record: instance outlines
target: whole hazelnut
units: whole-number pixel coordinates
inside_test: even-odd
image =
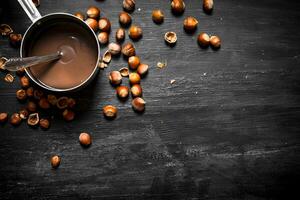
[[[108,48],[109,52],[113,55],[118,55],[121,51],[121,46],[119,44],[115,43],[110,43],[108,46]]]
[[[179,15],[183,13],[185,9],[185,4],[183,0],[172,0],[171,4],[171,8],[173,13]]]
[[[30,87],[26,89],[26,93],[28,97],[33,97],[34,95],[34,91],[33,87]]]
[[[22,34],[11,33],[9,36],[9,40],[12,46],[17,47],[19,47],[21,43],[23,36],[22,38]]]
[[[72,121],[75,117],[75,113],[71,110],[67,109],[65,109],[62,115],[63,115],[64,120],[68,121]]]
[[[57,168],[59,167],[61,160],[61,158],[59,156],[55,155],[56,156],[52,156],[51,159],[51,164],[52,168],[56,169]]]
[[[23,89],[19,89],[21,90],[17,90],[16,95],[17,99],[21,101],[24,101],[27,97],[26,91]]]
[[[122,54],[127,57],[134,56],[135,54],[135,48],[133,44],[129,42],[129,43],[124,44],[122,48]]]
[[[131,85],[138,84],[139,84],[141,79],[139,74],[134,72],[132,73],[130,73],[129,76],[129,80]]]
[[[205,48],[209,46],[210,40],[210,38],[208,34],[206,33],[200,33],[197,38],[198,43],[200,46]]]
[[[206,13],[210,14],[212,12],[214,4],[213,0],[203,0],[203,9]]]
[[[221,39],[217,36],[211,36],[210,39],[210,44],[213,49],[219,49],[221,46]]]
[[[42,129],[48,129],[50,126],[50,121],[47,119],[42,118],[41,120],[40,118],[39,124]]]
[[[32,113],[32,112],[36,112],[37,108],[37,105],[32,101],[28,101],[27,106],[27,110]]]
[[[89,18],[91,18],[98,19],[100,15],[100,9],[94,6],[90,6],[87,11],[87,13],[86,13]]]
[[[103,107],[103,113],[106,118],[111,119],[115,118],[117,115],[117,108],[115,106],[111,105],[107,105]]]
[[[146,64],[141,63],[138,67],[137,69],[137,73],[141,76],[145,76],[148,72],[149,66]]]
[[[122,77],[119,71],[112,71],[111,73],[110,71],[109,77],[110,83],[113,85],[117,85],[121,84],[122,80]]]
[[[39,114],[37,113],[33,113],[28,116],[27,124],[31,126],[37,126],[35,125],[39,124]]]
[[[106,18],[101,18],[98,23],[99,30],[103,32],[109,32],[111,28],[111,24],[109,20]]]
[[[8,118],[8,114],[6,113],[0,113],[0,123],[2,123],[6,122]]]
[[[119,15],[119,21],[122,26],[126,27],[130,25],[132,20],[130,14],[129,14],[126,12],[122,11]]]
[[[57,97],[55,95],[49,94],[48,96],[47,94],[47,99],[49,103],[53,106],[55,106],[57,103]]]
[[[131,89],[131,93],[133,97],[141,97],[142,95],[142,86],[141,88],[140,84],[136,84],[132,85]]]
[[[80,12],[77,12],[73,15],[80,19],[84,21],[85,19],[85,18],[84,14]]]
[[[20,79],[20,83],[22,88],[28,88],[30,84],[29,78],[25,77],[27,76],[22,76]]]
[[[140,97],[137,97],[132,100],[132,105],[133,109],[137,112],[143,112],[145,110],[145,106],[146,102]]]
[[[164,20],[164,16],[163,12],[159,9],[156,9],[152,11],[152,18],[153,22],[158,23],[156,24],[161,24]]]
[[[125,37],[125,30],[122,28],[118,28],[116,32],[116,35],[115,36],[117,41],[120,42],[124,41]]]
[[[71,98],[68,98],[67,102],[68,104],[69,109],[70,108],[74,108],[76,104],[76,103],[75,99]]]
[[[45,109],[49,109],[50,107],[50,103],[49,103],[47,98],[43,97],[39,100],[39,102],[38,103],[40,108]]]
[[[81,145],[87,147],[91,145],[92,141],[90,134],[86,133],[81,133],[79,137],[79,141]]]
[[[15,126],[19,125],[20,124],[22,120],[19,114],[20,113],[14,113],[11,115],[10,122],[11,124]]]
[[[135,0],[123,0],[123,6],[124,10],[131,12],[135,9]]]
[[[185,31],[190,32],[194,32],[196,29],[198,24],[198,20],[195,18],[190,16],[186,18],[185,18],[183,23],[184,25],[184,27]]]
[[[68,97],[61,97],[57,99],[56,106],[60,109],[64,109],[68,107]]]
[[[40,90],[36,89],[38,90],[34,90],[34,97],[36,100],[40,100],[44,95],[44,92]]]
[[[29,113],[27,109],[23,109],[19,111],[19,115],[21,119],[27,119],[29,115]]]
[[[103,45],[108,43],[109,39],[109,34],[106,32],[100,32],[98,35],[98,39],[100,44]]]
[[[96,32],[98,29],[98,24],[97,20],[96,20],[92,18],[89,18],[85,20],[85,22],[92,30]]]
[[[131,39],[136,40],[140,39],[142,36],[142,30],[139,26],[133,25],[129,28],[129,36]]]
[[[135,69],[137,69],[138,65],[139,67],[140,61],[140,60],[138,56],[132,56],[128,58],[128,65],[130,68],[134,70]]]
[[[116,92],[119,98],[120,98],[124,99],[128,97],[129,93],[129,88],[126,86],[119,86],[118,88],[117,86]]]

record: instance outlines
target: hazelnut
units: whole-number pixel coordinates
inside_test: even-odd
[[[132,85],[131,89],[131,93],[133,97],[141,97],[142,95],[142,88],[139,84],[135,84],[133,85]]]
[[[27,98],[28,97],[33,97],[34,95],[34,91],[33,87],[30,87],[26,89]]]
[[[129,69],[126,67],[124,67],[119,70],[119,71],[122,77],[128,77],[129,75]]]
[[[6,122],[8,118],[8,114],[6,113],[0,113],[0,123],[2,123]]]
[[[205,47],[204,48],[209,46],[210,38],[208,34],[206,33],[200,33],[197,38],[198,43],[201,47]]]
[[[61,160],[62,159],[58,156],[56,155],[52,157],[51,158],[51,164],[52,168],[56,169],[57,168],[59,167]]]
[[[158,9],[156,9],[152,11],[152,18],[153,22],[158,23],[156,24],[161,24],[164,20],[164,15],[162,11]]]
[[[71,110],[67,109],[65,109],[62,115],[63,115],[64,120],[68,121],[72,121],[75,117],[75,113]]]
[[[8,59],[4,57],[0,57],[0,70],[4,70],[5,69],[4,66]]]
[[[47,99],[49,103],[53,106],[55,106],[57,103],[57,97],[55,95],[49,94],[48,96],[47,94]]]
[[[131,12],[135,9],[135,0],[123,0],[123,6],[124,10]]]
[[[116,32],[116,35],[115,36],[117,41],[120,42],[124,41],[125,37],[125,30],[122,28],[118,28]]]
[[[108,49],[104,54],[102,60],[104,63],[110,63],[112,56],[110,52],[109,51]]]
[[[13,113],[10,119],[10,123],[15,126],[19,125],[20,124],[22,120],[19,114],[20,113]]]
[[[108,46],[108,48],[109,52],[113,55],[118,55],[119,54],[121,50],[121,46],[119,44],[115,43],[110,43]]]
[[[23,109],[19,111],[19,115],[21,119],[27,119],[28,115],[29,115],[29,113],[27,109]]]
[[[11,33],[9,36],[9,40],[12,46],[17,47],[19,47],[21,43],[23,36],[22,38],[22,34]]]
[[[122,50],[122,54],[127,57],[134,56],[135,54],[135,48],[133,44],[131,43],[127,43],[123,45]]]
[[[84,21],[85,19],[85,18],[84,14],[80,12],[77,12],[73,15],[80,19]]]
[[[32,101],[29,101],[27,105],[27,110],[32,113],[32,112],[36,112],[37,108],[36,104]]]
[[[110,71],[109,77],[110,83],[113,85],[119,85],[122,81],[122,77],[120,72],[118,71],[112,71],[111,73]]]
[[[50,121],[47,119],[43,119],[45,118],[41,119],[40,118],[39,124],[42,129],[48,129],[50,125]]]
[[[132,100],[132,105],[133,109],[137,112],[143,112],[145,110],[145,106],[146,102],[141,98],[139,97],[137,97]]]
[[[90,6],[87,11],[86,13],[89,18],[98,19],[100,15],[100,9],[94,6]]]
[[[79,141],[81,145],[87,147],[91,145],[92,141],[90,134],[86,133],[81,133],[79,137]]]
[[[50,108],[50,104],[47,99],[48,98],[42,97],[39,101],[38,103],[40,108],[45,109],[49,109]]]
[[[26,91],[23,89],[19,89],[21,90],[17,90],[16,95],[17,99],[21,101],[24,101],[27,97]]]
[[[186,18],[185,18],[183,23],[184,25],[184,27],[185,31],[189,32],[193,32],[195,31],[197,27],[198,21],[196,18],[190,16]]]
[[[36,100],[40,100],[42,96],[43,98],[44,94],[43,91],[36,89],[38,90],[34,90],[34,94],[33,92],[34,97]]]
[[[85,20],[85,22],[92,30],[96,32],[98,29],[98,24],[97,20],[96,20],[92,18],[89,18]]]
[[[32,0],[33,4],[34,2],[35,7],[39,7],[40,5],[40,0]]]
[[[103,32],[109,32],[111,28],[111,24],[109,20],[106,18],[101,18],[98,23],[99,30]]]
[[[8,72],[4,78],[5,81],[9,83],[12,83],[14,80],[14,76],[11,74],[9,73]]]
[[[129,28],[129,36],[131,39],[136,40],[140,39],[142,36],[142,30],[139,26],[133,25]]]
[[[98,35],[98,39],[100,44],[103,45],[108,43],[109,39],[109,34],[106,32],[100,32]]]
[[[124,99],[128,97],[129,92],[129,88],[126,86],[119,86],[118,88],[117,86],[116,92],[119,98],[120,98]]]
[[[1,24],[0,27],[0,34],[3,36],[7,36],[13,32],[12,28],[8,25],[6,24]]]
[[[121,12],[119,15],[119,21],[122,26],[126,27],[130,25],[132,20],[130,14],[129,14],[126,12]]]
[[[145,76],[148,72],[149,66],[146,64],[141,63],[138,67],[137,69],[137,73],[141,76]]]
[[[203,9],[206,13],[210,14],[212,12],[214,4],[213,0],[203,0]]]
[[[177,41],[177,36],[175,32],[167,32],[166,34],[165,32],[164,38],[167,43],[167,44],[172,45],[176,43]]]
[[[39,122],[39,114],[37,113],[33,113],[29,115],[27,122],[28,125],[32,126],[36,126]]]
[[[139,84],[141,79],[139,74],[134,72],[132,73],[130,73],[129,76],[129,80],[131,85],[138,84]]]
[[[107,105],[103,107],[103,113],[106,118],[111,119],[115,118],[117,115],[117,108],[115,106],[111,105]]]
[[[137,69],[137,68],[139,65],[140,64],[140,60],[138,56],[132,56],[128,58],[128,64],[131,69]]]
[[[98,66],[100,69],[103,69],[108,67],[108,64],[102,61],[99,61]]]
[[[16,72],[16,75],[20,77],[23,76],[24,76],[25,72],[25,69],[24,68],[20,68],[22,69],[18,69]]]
[[[70,108],[74,108],[76,104],[76,103],[75,99],[71,98],[68,98],[67,102],[68,104],[69,109]]]
[[[64,109],[68,107],[68,97],[61,97],[58,99],[57,100],[56,106],[60,109]]]
[[[20,83],[22,88],[28,88],[30,84],[29,78],[25,77],[27,76],[22,76],[20,79]]]
[[[217,36],[211,36],[210,39],[210,44],[213,49],[219,49],[221,46],[221,39]]]
[[[183,0],[172,0],[171,4],[171,8],[173,13],[179,15],[183,13],[185,9],[185,4]]]

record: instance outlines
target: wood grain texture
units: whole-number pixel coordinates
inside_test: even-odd
[[[75,121],[68,123],[59,118],[54,118],[50,130],[30,129],[25,123],[15,128],[8,123],[0,127],[0,199],[288,199],[292,195],[299,195],[297,185],[300,175],[300,100],[300,36],[299,32],[300,1],[263,0],[256,2],[241,0],[231,0],[215,1],[215,8],[212,16],[203,13],[200,1],[186,0],[186,10],[183,16],[177,17],[171,15],[169,1],[147,0],[137,2],[136,10],[133,14],[133,23],[141,26],[144,32],[143,39],[135,43],[138,54],[144,62],[150,65],[150,72],[143,81],[144,97],[147,103],[146,112],[140,116],[131,110],[130,101],[120,102],[116,97],[113,89],[108,82],[107,75],[112,70],[116,70],[126,65],[122,57],[113,59],[108,69],[100,72],[96,80],[87,88],[76,94],[80,102]],[[111,0],[101,1],[43,0],[39,9],[42,15],[54,12],[69,12],[84,11],[90,5],[97,5],[102,9],[102,16],[108,17],[112,23],[111,41],[114,41],[114,31],[119,27],[118,14],[121,10],[121,0]],[[220,36],[222,40],[222,48],[218,51],[199,48],[196,42],[197,34],[189,35],[183,32],[182,23],[184,17],[192,15],[199,19],[198,33],[202,31]],[[9,23],[17,32],[24,33],[31,23],[16,1],[0,1],[0,23]],[[24,106],[15,100],[15,90],[20,87],[16,80],[12,85],[3,81],[4,73],[0,73],[0,111],[12,113]],[[118,105],[119,114],[116,120],[108,121],[103,118],[101,108],[107,103]],[[0,37],[0,55],[9,57],[18,55],[18,50],[11,48],[6,38]],[[78,135],[84,131],[91,133],[94,142],[90,148],[84,150],[78,143]],[[151,10],[159,7],[165,12],[165,22],[161,25],[155,25],[151,19]],[[175,31],[179,39],[175,47],[171,48],[164,43],[163,36],[166,31]],[[52,154],[59,154],[62,158],[61,166],[56,170],[51,169],[49,160]],[[161,70],[156,67],[156,62],[165,60],[169,63],[167,67]],[[170,84],[171,79],[177,80],[174,84]]]

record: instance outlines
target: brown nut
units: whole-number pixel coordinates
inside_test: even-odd
[[[75,99],[71,98],[68,98],[67,102],[68,104],[69,109],[70,108],[74,108],[76,104],[76,103]]]
[[[103,45],[107,44],[109,40],[109,34],[106,32],[100,32],[98,35],[98,39],[100,44]]]
[[[141,38],[142,36],[142,31],[141,27],[134,25],[132,25],[129,29],[129,37],[134,40],[137,40]]]
[[[156,24],[161,24],[164,20],[164,16],[163,12],[159,9],[156,9],[152,11],[152,18],[153,22],[158,23]]]
[[[122,48],[122,54],[127,57],[133,56],[137,53],[135,53],[135,48],[133,44],[129,42],[129,43],[124,44]]]
[[[210,14],[212,12],[214,4],[213,0],[203,0],[203,9],[206,13]]]
[[[113,55],[118,55],[121,51],[121,46],[119,44],[115,43],[110,43],[108,46],[108,48],[109,52]]]
[[[84,14],[80,12],[77,12],[73,15],[80,19],[84,21],[85,19],[85,18]]]
[[[49,94],[48,96],[47,94],[47,99],[49,103],[53,106],[55,106],[57,103],[57,97],[55,95]]]
[[[27,124],[31,126],[37,126],[35,125],[39,124],[39,114],[37,113],[33,113],[28,116]]]
[[[135,69],[137,69],[138,65],[139,67],[140,61],[140,60],[138,56],[132,56],[128,58],[128,65],[130,68],[134,70]]]
[[[102,61],[105,63],[110,63],[110,62],[112,58],[112,56],[110,52],[109,51],[108,49],[104,54],[102,58]]]
[[[57,99],[57,101],[56,106],[60,109],[64,109],[68,107],[68,97],[61,97]]]
[[[210,39],[210,44],[213,49],[219,49],[221,46],[221,39],[217,36],[211,36]]]
[[[132,20],[130,14],[129,14],[126,12],[121,12],[119,15],[119,23],[124,27],[126,27],[130,25]]]
[[[111,119],[115,118],[117,115],[117,111],[118,111],[116,107],[112,105],[107,105],[103,107],[103,113],[106,118]]]
[[[4,70],[4,66],[8,59],[4,57],[0,57],[0,70]]]
[[[125,37],[125,30],[122,28],[118,28],[116,32],[116,35],[115,36],[117,41],[120,42],[124,41]]]
[[[91,145],[92,141],[90,134],[86,133],[81,133],[79,137],[79,141],[81,145],[87,147]]]
[[[28,97],[33,97],[34,95],[34,91],[33,87],[30,87],[26,89],[27,98]]]
[[[47,98],[43,97],[39,100],[39,102],[38,103],[40,108],[45,109],[49,109],[50,107],[50,103],[49,103]]]
[[[50,126],[50,121],[47,119],[42,118],[41,120],[40,118],[39,124],[42,129],[48,129]]]
[[[129,80],[131,85],[138,84],[139,84],[141,79],[139,74],[134,72],[132,73],[130,73],[129,76]]]
[[[185,4],[183,0],[172,0],[171,4],[171,8],[173,13],[179,15],[183,13],[185,9]]]
[[[141,63],[138,67],[137,69],[137,73],[141,76],[145,76],[148,72],[149,66],[146,64]]]
[[[22,34],[11,33],[9,36],[9,40],[12,46],[17,47],[19,47],[21,43],[23,36],[22,38]]]
[[[44,95],[44,92],[38,89],[36,91],[35,89],[33,95],[36,100],[40,100]]]
[[[37,108],[37,106],[33,101],[29,101],[27,105],[27,110],[32,113],[32,112],[36,112]]]
[[[21,119],[27,119],[28,115],[29,115],[29,113],[27,109],[23,109],[19,111],[19,115]]]
[[[186,18],[185,18],[183,23],[184,25],[184,27],[185,31],[190,32],[194,32],[196,29],[198,24],[198,20],[195,18],[190,16]]]
[[[92,18],[89,18],[85,20],[85,22],[90,28],[96,32],[98,29],[98,24],[97,20],[96,20]]]
[[[98,22],[98,27],[100,31],[105,32],[109,32],[111,28],[111,24],[109,20],[106,18],[101,18]]]
[[[20,113],[14,113],[11,115],[10,122],[11,124],[15,126],[19,125],[20,124],[22,120],[19,114]]]
[[[143,112],[145,110],[145,106],[146,102],[140,97],[137,97],[132,100],[132,105],[133,109],[137,112]]]
[[[119,98],[120,98],[124,99],[128,97],[129,93],[129,88],[126,86],[119,86],[118,88],[117,86],[116,92]]]
[[[164,38],[167,44],[172,45],[176,43],[177,41],[177,36],[175,32],[167,32],[166,34],[165,32]]]
[[[51,159],[51,164],[52,168],[56,169],[57,168],[59,167],[61,160],[61,158],[59,156],[55,155],[56,156],[52,156]]]
[[[123,6],[124,10],[131,12],[135,9],[135,0],[123,0]]]
[[[64,120],[68,121],[72,121],[75,117],[75,113],[71,110],[67,109],[65,109],[62,115],[63,115]]]
[[[1,24],[0,27],[0,34],[3,36],[7,36],[13,32],[12,28],[8,25],[6,24]]]
[[[25,72],[25,70],[26,69],[22,68],[16,71],[16,75],[20,77],[23,76],[24,76]]]
[[[14,76],[11,74],[9,73],[8,72],[4,78],[5,81],[9,83],[12,83],[14,80]]]
[[[90,6],[87,11],[86,13],[89,18],[98,19],[100,15],[100,9],[95,6]]]
[[[8,114],[6,113],[0,113],[0,123],[2,123],[6,122],[8,118]]]
[[[33,4],[34,2],[35,7],[39,7],[40,5],[40,0],[32,0]]]
[[[23,89],[19,89],[21,90],[17,90],[16,95],[17,99],[21,101],[24,101],[27,97],[26,91]]]
[[[22,88],[28,88],[30,84],[29,78],[28,78],[25,76],[24,76],[20,78],[20,83]]]
[[[122,77],[119,71],[112,71],[111,73],[110,71],[109,77],[110,83],[113,85],[117,85],[121,84],[122,80]]]
[[[129,69],[126,67],[124,67],[119,70],[119,71],[122,77],[128,77],[129,75]]]
[[[198,43],[200,46],[205,48],[209,46],[210,40],[210,38],[208,34],[206,33],[200,33],[197,38]]]
[[[131,89],[131,93],[133,97],[141,97],[142,95],[142,86],[141,88],[140,84],[136,84],[132,85]]]

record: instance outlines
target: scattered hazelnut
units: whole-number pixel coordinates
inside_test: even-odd
[[[52,157],[51,160],[51,164],[52,168],[56,169],[57,168],[59,167],[61,160],[62,159],[58,156],[56,155]]]
[[[139,26],[133,25],[129,28],[129,36],[131,39],[136,40],[140,39],[142,36],[142,30]]]
[[[116,32],[116,35],[115,36],[117,41],[120,42],[124,41],[125,37],[125,30],[122,28],[118,28]]]
[[[208,34],[206,33],[200,33],[197,38],[198,44],[202,47],[207,47],[209,46],[210,38]]]
[[[0,123],[2,123],[6,122],[8,118],[8,114],[6,113],[0,113]]]
[[[98,23],[99,30],[105,32],[109,32],[111,28],[111,25],[110,21],[106,18],[101,18]]]
[[[20,83],[22,88],[28,88],[30,84],[29,78],[28,78],[25,76],[24,76],[20,78]]]
[[[45,118],[41,119],[40,118],[39,124],[42,129],[48,129],[50,125],[50,121],[47,119],[43,119]]]
[[[39,114],[37,113],[33,113],[29,115],[27,122],[28,125],[32,126],[36,126],[39,122]]]
[[[112,56],[110,52],[109,51],[108,49],[104,54],[102,60],[104,63],[110,63]]]
[[[141,97],[142,95],[142,88],[139,84],[135,84],[133,85],[132,85],[131,89],[131,93],[133,97]]]
[[[124,44],[122,48],[122,52],[124,56],[128,57],[136,55],[135,54],[135,48],[133,44],[129,42],[129,43]]]
[[[117,108],[115,106],[111,105],[107,105],[103,107],[103,113],[106,118],[111,119],[115,118],[117,115]]]
[[[156,9],[152,11],[152,18],[153,22],[158,23],[156,24],[161,24],[164,20],[164,15],[162,11],[158,9]]]
[[[98,29],[98,24],[97,20],[96,20],[92,18],[89,18],[85,20],[85,22],[90,28],[96,32]]]
[[[21,90],[17,90],[16,95],[17,99],[21,101],[24,101],[27,97],[26,91],[23,89],[19,89]]]
[[[27,105],[27,110],[32,113],[32,112],[36,112],[37,108],[36,104],[32,101],[29,101]]]
[[[67,102],[68,104],[69,109],[70,108],[74,108],[76,104],[76,103],[75,99],[71,98],[68,98]]]
[[[6,76],[4,78],[5,81],[9,83],[12,83],[14,80],[14,76],[11,74],[10,73],[6,74]]]
[[[109,77],[110,83],[113,85],[117,85],[121,84],[122,80],[122,77],[120,72],[118,71],[112,71],[111,73],[110,71]]]
[[[128,58],[128,64],[131,69],[137,69],[137,68],[139,65],[140,64],[140,60],[138,56],[132,56]]]
[[[39,101],[38,103],[40,108],[45,109],[49,109],[50,108],[50,104],[47,99],[48,98],[42,97]]]
[[[25,72],[25,69],[24,68],[20,68],[22,69],[18,69],[16,72],[16,75],[20,77],[23,76],[24,76]]]
[[[143,112],[145,110],[145,106],[146,102],[141,98],[139,97],[137,97],[132,100],[132,105],[133,109],[137,112]]]
[[[119,54],[121,50],[121,46],[119,44],[115,43],[110,43],[108,47],[109,51],[112,55],[118,55]]]
[[[100,32],[98,35],[98,39],[100,44],[103,45],[107,44],[109,40],[109,34],[106,32]]]
[[[122,26],[126,27],[130,25],[132,20],[130,14],[129,14],[126,12],[121,12],[119,15],[119,21]]]
[[[49,94],[48,96],[47,94],[47,99],[49,103],[53,106],[57,105],[57,97],[55,95]]]
[[[129,80],[131,85],[138,84],[139,84],[141,79],[139,74],[134,72],[132,73],[130,73],[129,76]]]
[[[90,134],[86,133],[81,133],[79,137],[79,141],[81,145],[87,147],[91,145],[92,141]]]
[[[148,72],[149,66],[146,64],[140,63],[140,64],[137,69],[137,73],[141,76],[145,76]]]
[[[34,95],[34,91],[33,87],[30,87],[26,89],[26,93],[28,97],[33,97]]]
[[[167,43],[171,45],[175,44],[177,41],[177,36],[175,32],[167,32],[166,34],[165,32],[164,38]]]
[[[89,18],[98,19],[100,15],[100,9],[94,6],[90,6],[87,11],[87,13],[86,13]]]
[[[33,91],[35,92],[32,94],[34,94],[34,98],[37,100],[40,100],[42,96],[43,98],[44,94],[43,91],[42,91],[38,89],[37,89]]]
[[[75,115],[75,114],[72,110],[66,109],[65,109],[63,113],[63,116],[64,120],[68,121],[72,121],[74,119]]]
[[[4,70],[4,66],[8,59],[4,57],[1,57],[0,60],[0,71],[1,69]]]
[[[171,8],[173,13],[179,15],[183,13],[185,9],[185,4],[183,0],[172,0],[171,4]]]
[[[98,66],[100,69],[103,69],[108,67],[108,64],[102,61],[99,61]]]
[[[190,16],[186,18],[185,18],[183,23],[184,25],[184,27],[185,31],[189,32],[193,32],[195,31],[197,27],[198,21],[196,18]]]
[[[211,36],[210,39],[210,44],[213,49],[219,49],[221,46],[221,39],[217,36]]]
[[[135,9],[135,0],[123,0],[123,6],[124,10],[131,12]]]
[[[34,2],[35,7],[39,7],[40,5],[40,0],[32,0],[33,4]]]
[[[56,106],[60,109],[64,109],[68,107],[68,97],[61,97],[57,99],[57,101]]]
[[[126,67],[124,67],[119,70],[119,71],[122,77],[128,77],[129,75],[129,69]]]
[[[80,12],[77,12],[73,15],[80,19],[84,21],[85,19],[85,18],[84,14]]]
[[[11,33],[9,36],[9,40],[12,46],[17,47],[19,47],[21,43],[23,36],[22,38],[22,34]]]
[[[203,9],[206,13],[210,14],[212,12],[214,4],[213,0],[203,0]]]
[[[28,115],[29,115],[29,113],[27,109],[23,109],[19,111],[19,115],[21,119],[27,119]]]
[[[19,125],[20,124],[22,120],[19,114],[20,113],[13,113],[10,119],[10,123],[15,126]]]
[[[2,36],[7,36],[13,32],[12,28],[8,25],[6,24],[1,24],[0,27],[0,32]]]
[[[120,98],[124,99],[128,97],[129,92],[129,88],[126,86],[119,86],[118,88],[117,86],[116,92],[119,98]]]

